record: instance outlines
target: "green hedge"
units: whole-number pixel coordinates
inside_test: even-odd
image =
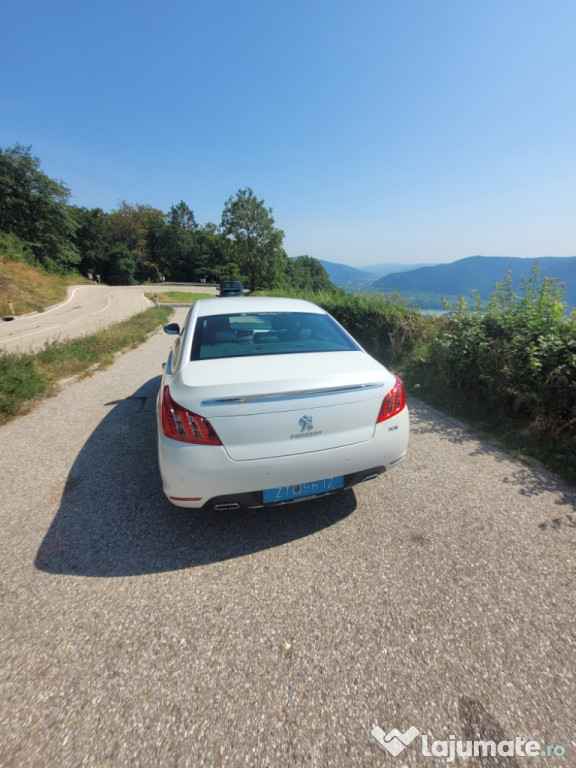
[[[469,310],[463,301],[456,307],[453,316],[446,321],[429,346],[429,362],[438,376],[449,386],[485,403],[492,413],[528,420],[533,428],[547,432],[552,435],[576,437],[576,315],[566,318],[566,307],[562,300],[563,290],[557,280],[549,277],[541,278],[536,267],[529,278],[524,278],[521,294],[513,290],[510,276],[496,287],[485,309]]]

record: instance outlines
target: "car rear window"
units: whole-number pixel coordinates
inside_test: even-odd
[[[339,326],[328,314],[276,312],[263,312],[261,313],[236,313],[215,315],[198,318],[193,338],[191,360],[198,360],[261,355],[272,355],[317,352],[348,351],[359,350],[358,346]]]

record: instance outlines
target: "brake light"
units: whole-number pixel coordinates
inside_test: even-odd
[[[382,422],[400,413],[406,405],[405,390],[403,383],[397,376],[395,383],[392,389],[387,393],[382,402],[376,423]]]
[[[161,418],[163,433],[171,439],[187,443],[207,445],[222,445],[221,440],[207,419],[188,410],[175,402],[172,398],[168,386],[165,386],[163,392]]]

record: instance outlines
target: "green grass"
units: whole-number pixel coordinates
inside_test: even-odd
[[[113,362],[116,353],[139,346],[156,329],[167,322],[173,311],[168,307],[157,306],[95,333],[74,339],[48,344],[38,353],[0,353],[0,424],[5,422],[29,410],[32,404],[52,393],[56,384],[61,380],[76,375],[88,375],[98,368],[102,368]]]

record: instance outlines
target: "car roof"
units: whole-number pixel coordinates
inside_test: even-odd
[[[228,315],[230,314],[260,312],[299,312],[325,314],[324,310],[312,303],[305,300],[273,297],[236,297],[231,299],[224,298],[202,299],[195,302],[195,308],[198,316]]]

